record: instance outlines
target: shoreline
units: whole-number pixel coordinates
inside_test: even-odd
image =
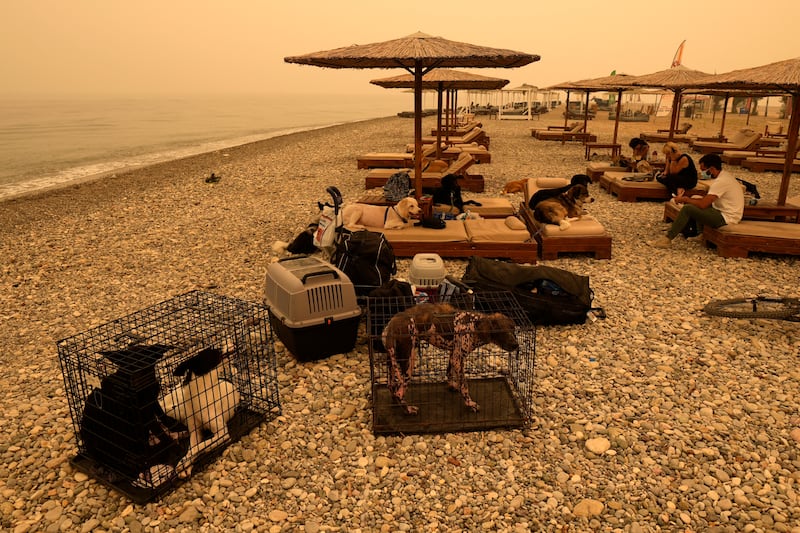
[[[316,202],[327,200],[326,186],[337,185],[348,202],[363,194],[366,171],[356,169],[356,156],[371,151],[400,151],[413,135],[413,121],[388,117],[291,134],[131,170],[123,174],[0,202],[0,334],[6,349],[0,352],[0,408],[8,435],[0,451],[0,527],[20,533],[47,530],[163,531],[198,530],[306,531],[491,530],[637,531],[678,530],[712,531],[773,530],[797,533],[800,514],[798,323],[774,320],[738,320],[709,317],[700,310],[710,299],[797,292],[798,258],[760,255],[747,259],[724,259],[694,243],[679,238],[668,251],[648,247],[644,242],[664,231],[661,202],[622,203],[592,184],[590,211],[614,237],[612,259],[597,261],[581,254],[538,263],[589,276],[595,304],[604,308],[608,318],[580,325],[537,328],[533,415],[529,428],[464,433],[376,436],[372,433],[368,341],[360,338],[352,352],[301,365],[276,341],[282,416],[254,429],[158,502],[139,506],[75,469],[69,461],[78,449],[54,342],[195,289],[251,301],[262,301],[266,266],[277,259],[270,246],[276,240],[289,241],[317,212]],[[586,170],[583,145],[533,140],[529,128],[563,123],[563,116],[544,116],[538,121],[481,120],[491,140],[492,163],[472,167],[486,178],[486,193],[464,197],[498,196],[506,181],[537,176],[567,177]],[[778,173],[753,173],[730,167],[736,176],[757,184],[765,200],[777,197]],[[662,121],[619,124],[624,154],[631,135],[664,127]],[[603,141],[610,139],[614,121],[593,120],[587,128]],[[465,260],[444,260],[448,274],[461,278]],[[708,120],[694,125],[703,134],[719,127]],[[400,259],[397,276],[407,277],[410,259]],[[794,174],[789,196],[800,195],[798,177]],[[213,171],[223,178],[213,185],[203,180]],[[608,451],[589,450],[598,441],[610,444]],[[742,126],[730,116],[726,133]],[[432,117],[423,121],[425,131],[436,122]]]
[[[277,137],[354,123],[393,117],[376,117],[368,119],[361,119],[345,122],[337,122],[316,126],[283,128],[269,133],[241,136],[228,139],[215,140],[165,151],[160,151],[133,156],[125,159],[145,159],[149,161],[138,163],[130,163],[120,162],[120,166],[103,171],[83,173],[84,169],[103,166],[113,167],[116,163],[108,161],[64,169],[51,176],[44,176],[24,181],[0,184],[0,203],[12,199],[46,192],[94,181],[148,167],[153,165],[167,163],[208,153],[230,149],[236,147],[268,140]],[[63,176],[63,174],[79,173],[75,176]]]

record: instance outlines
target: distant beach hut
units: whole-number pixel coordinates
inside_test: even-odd
[[[787,197],[792,170],[792,166],[798,145],[798,129],[800,125],[800,58],[794,58],[761,66],[737,70],[717,75],[708,75],[686,86],[699,89],[729,90],[772,91],[791,95],[791,111],[787,137],[787,143],[783,174],[781,182],[777,201],[778,205],[784,205]]]
[[[471,89],[492,90],[500,89],[509,83],[509,80],[484,76],[468,72],[441,68],[430,71],[423,76],[422,84],[423,90],[434,89],[438,94],[437,111],[437,158],[441,158],[441,138],[443,107],[443,94],[446,90],[448,94],[446,109],[452,111],[456,110],[456,94],[458,90],[467,90]],[[370,83],[385,88],[404,88],[413,87],[415,82],[414,76],[410,74],[405,74],[386,78],[371,80]],[[450,121],[450,113],[446,113],[445,125],[455,124],[455,120]],[[450,127],[445,127],[449,131]]]
[[[421,196],[422,144],[422,82],[424,74],[436,68],[513,68],[525,66],[540,59],[538,55],[504,49],[493,48],[448,40],[419,32],[402,38],[376,43],[349,46],[297,56],[284,57],[285,62],[331,68],[402,68],[414,75],[414,146],[414,173],[416,194]]]

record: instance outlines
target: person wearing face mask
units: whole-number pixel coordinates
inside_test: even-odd
[[[662,248],[669,248],[672,240],[690,224],[694,222],[700,235],[705,224],[715,228],[730,224],[736,224],[741,220],[744,209],[744,193],[741,185],[731,173],[722,170],[722,162],[719,154],[706,154],[699,161],[700,169],[714,180],[710,186],[707,194],[699,198],[693,198],[682,195],[676,196],[672,201],[683,206],[665,235],[648,242],[651,246]],[[700,236],[690,238],[697,241]]]
[[[663,175],[656,177],[657,181],[661,183],[675,196],[683,196],[686,191],[696,186],[698,177],[697,171],[691,156],[682,152],[677,144],[673,142],[667,142],[663,149],[666,159],[665,169]]]

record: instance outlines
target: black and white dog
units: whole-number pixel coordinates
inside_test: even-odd
[[[176,469],[179,477],[185,478],[191,475],[192,467],[198,456],[206,451],[227,443],[230,439],[228,425],[240,402],[241,396],[234,384],[220,377],[221,366],[224,356],[221,350],[214,348],[206,348],[177,366],[173,374],[184,377],[182,384],[167,392],[163,399],[163,408],[167,415],[178,420],[187,426],[189,434],[189,445],[188,450],[178,463]]]

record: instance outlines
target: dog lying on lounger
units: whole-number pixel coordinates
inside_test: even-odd
[[[591,180],[587,174],[577,174],[572,176],[569,185],[562,187],[547,189],[541,189],[535,192],[531,198],[528,204],[531,210],[535,210],[536,205],[540,202],[546,199],[556,197],[564,193],[572,187],[576,185],[584,185],[588,189]]]
[[[174,372],[175,376],[183,376],[184,380],[181,385],[169,391],[163,398],[164,410],[168,415],[182,422],[189,428],[189,449],[175,468],[179,477],[185,478],[190,476],[194,462],[200,454],[212,447],[216,447],[230,440],[228,424],[240,402],[240,394],[232,383],[220,377],[220,368],[223,357],[222,351],[216,348],[206,348],[177,366]]]
[[[570,228],[570,222],[578,219],[583,215],[588,213],[583,209],[583,205],[595,201],[590,195],[587,188],[583,185],[578,184],[571,187],[565,192],[555,197],[546,199],[538,203],[535,208],[533,214],[535,219],[543,223],[558,225],[562,231]]]
[[[405,397],[419,354],[419,347],[422,340],[449,353],[447,377],[449,387],[460,393],[466,406],[474,412],[479,411],[479,406],[470,396],[465,371],[465,360],[470,353],[482,346],[491,343],[509,352],[518,351],[519,345],[515,333],[515,323],[502,313],[486,314],[474,311],[459,310],[448,304],[422,303],[394,315],[382,331],[382,341],[387,351],[388,369],[388,388],[394,400],[403,407],[406,413],[413,415],[418,413],[418,407],[406,404]]]
[[[410,227],[413,223],[412,219],[420,216],[421,210],[416,199],[412,197],[402,198],[395,206],[380,206],[358,203],[345,205],[342,210],[342,217],[344,225],[351,229],[362,229],[366,226],[373,227],[381,227],[385,229],[402,229]]]
[[[433,190],[432,200],[434,212],[458,215],[464,211],[464,206],[470,205],[481,206],[482,204],[474,200],[464,200],[462,196],[461,188],[458,182],[459,176],[454,174],[448,174],[440,179],[440,186]]]

